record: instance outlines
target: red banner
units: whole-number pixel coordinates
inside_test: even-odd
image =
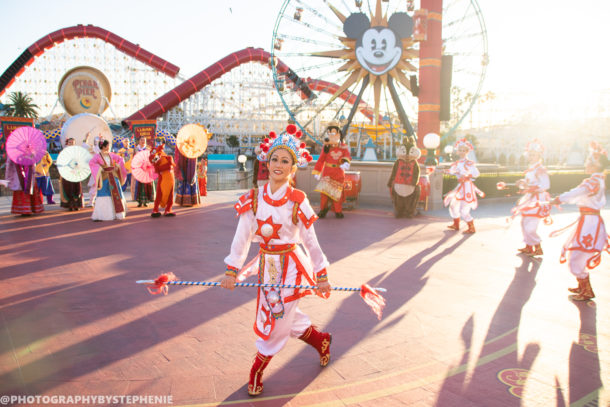
[[[134,120],[130,122],[133,134],[135,141],[136,146],[140,138],[143,137],[147,140],[147,146],[152,147],[154,146],[154,143],[156,131],[156,120]]]
[[[12,132],[19,127],[26,126],[33,127],[33,118],[9,117],[3,116],[5,117],[0,117],[0,123],[2,131],[3,139],[3,144]]]

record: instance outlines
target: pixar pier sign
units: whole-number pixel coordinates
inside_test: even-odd
[[[100,71],[94,68],[86,66],[81,66],[72,69],[65,74],[60,81],[58,90],[59,100],[67,113],[74,115],[81,113],[103,114],[110,102],[111,92],[110,83],[104,74]]]

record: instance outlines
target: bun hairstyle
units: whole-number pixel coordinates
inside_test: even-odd
[[[99,141],[98,145],[100,149],[102,149],[109,145],[109,144],[108,140],[102,139],[104,140]]]

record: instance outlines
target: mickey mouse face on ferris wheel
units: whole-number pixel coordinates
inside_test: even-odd
[[[379,26],[371,27],[369,18],[363,13],[353,13],[344,22],[344,32],[350,38],[356,39],[356,57],[361,66],[374,75],[381,75],[389,71],[394,68],[401,58],[403,49],[401,39],[411,37],[413,30],[413,19],[406,13],[399,12],[392,15],[388,21],[388,26]]]

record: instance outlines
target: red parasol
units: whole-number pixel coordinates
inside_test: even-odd
[[[11,160],[17,164],[24,166],[28,166],[33,165],[40,161],[45,154],[47,145],[45,136],[41,131],[33,127],[23,126],[16,129],[11,133],[6,143],[7,154]]]
[[[144,150],[137,153],[133,158],[131,162],[131,171],[134,178],[138,181],[144,183],[149,183],[153,181],[159,177],[154,168],[154,165],[150,162],[149,157],[150,152],[148,150]]]

